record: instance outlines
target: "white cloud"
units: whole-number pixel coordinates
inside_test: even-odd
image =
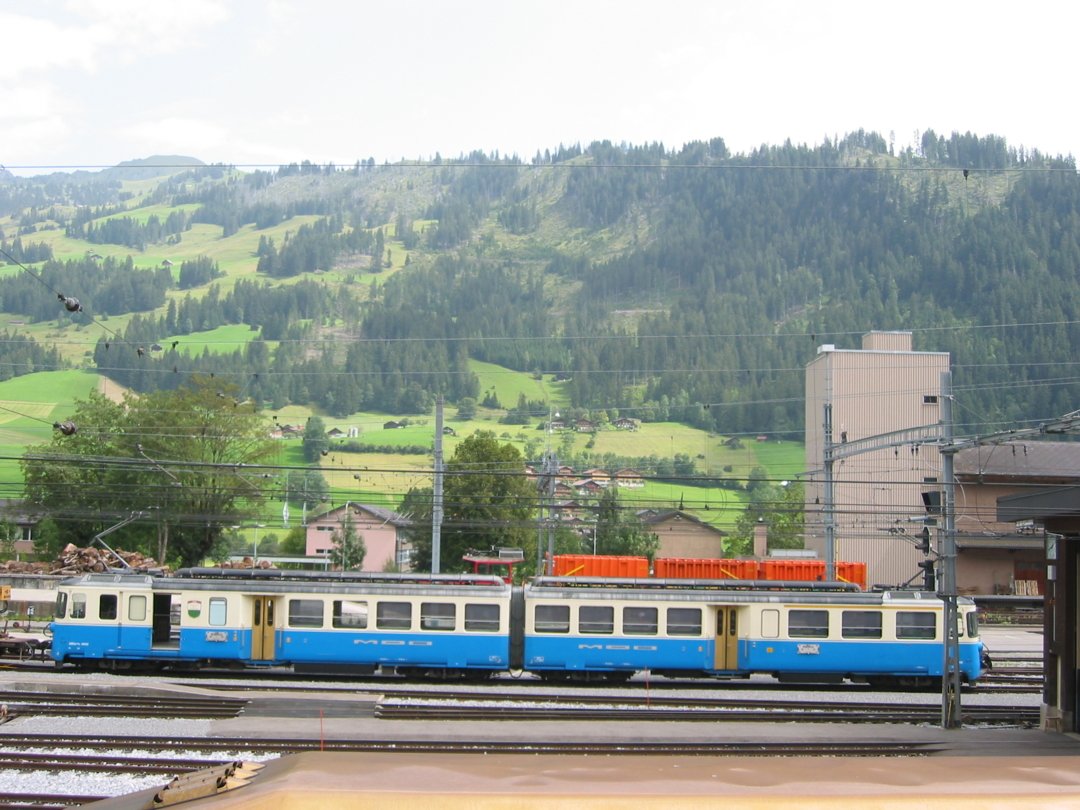
[[[97,43],[103,52],[108,49],[111,56],[123,59],[149,53],[173,52],[189,44],[199,31],[227,21],[230,15],[226,6],[218,0],[186,0],[182,2],[134,0],[70,0],[68,7],[73,13],[82,17],[89,23],[88,36]]]
[[[206,152],[219,152],[231,142],[230,134],[227,129],[215,123],[203,120],[177,117],[169,117],[156,120],[147,120],[123,129],[120,134],[131,143],[133,148],[140,154],[161,153],[180,153],[197,157]]]
[[[39,74],[59,68],[78,67],[84,69],[92,68],[97,47],[76,28],[61,26],[50,20],[36,18],[23,14],[0,12],[0,29],[3,33],[3,44],[0,48],[0,78],[9,82],[22,76]]]

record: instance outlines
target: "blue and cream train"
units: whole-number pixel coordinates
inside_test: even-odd
[[[639,670],[665,676],[733,678],[762,673],[793,681],[853,680],[885,685],[922,686],[940,682],[943,665],[943,605],[934,594],[906,591],[862,592],[842,584],[717,581],[542,578],[518,587],[493,576],[459,575],[331,574],[274,570],[185,569],[170,577],[122,573],[89,574],[62,582],[58,591],[51,653],[57,664],[108,669],[219,666],[291,666],[298,671],[334,670],[453,677],[529,672],[550,680],[624,680]],[[963,681],[975,683],[982,671],[983,650],[974,603],[959,599],[959,664]]]

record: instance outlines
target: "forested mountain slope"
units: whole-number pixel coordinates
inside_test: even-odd
[[[1010,149],[1002,138],[924,133],[920,149],[896,152],[877,134],[860,132],[813,147],[784,145],[731,155],[720,138],[669,150],[658,144],[563,148],[525,160],[476,153],[453,160],[344,167],[292,164],[273,172],[191,165],[191,159],[148,159],[123,169],[26,179],[0,175],[0,227],[9,268],[0,284],[1,309],[11,317],[96,336],[89,361],[116,381],[140,389],[174,385],[192,371],[219,374],[267,404],[311,403],[334,415],[363,410],[424,413],[440,392],[452,402],[483,396],[468,364],[471,357],[519,370],[567,376],[574,406],[652,420],[679,420],[722,433],[802,433],[803,368],[822,342],[856,349],[859,334],[872,329],[912,329],[917,350],[952,352],[961,417],[971,431],[1015,420],[1046,419],[1077,408],[1080,392],[1072,355],[1080,340],[1080,184],[1073,160]],[[184,351],[181,338],[226,324],[251,324],[251,342],[230,351]],[[79,297],[83,311],[67,312],[47,290]],[[127,315],[94,334],[97,318]]]

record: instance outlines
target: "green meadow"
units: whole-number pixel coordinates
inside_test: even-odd
[[[21,498],[23,477],[19,462],[28,446],[44,444],[51,441],[54,430],[53,423],[68,418],[73,411],[75,401],[87,398],[91,392],[98,389],[101,379],[97,374],[76,370],[65,370],[34,373],[0,382],[0,484],[3,490],[2,498]]]

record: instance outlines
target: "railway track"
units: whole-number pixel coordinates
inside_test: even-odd
[[[75,692],[51,692],[29,693],[22,691],[0,691],[0,702],[6,706],[7,717],[28,716],[113,716],[196,719],[218,719],[236,717],[249,702],[245,699],[222,697],[205,698],[185,696],[94,694]]]
[[[76,737],[32,734],[28,735],[4,735],[0,740],[3,757],[24,756],[22,749],[33,748],[95,750],[94,759],[121,756],[124,751],[188,753],[197,752],[204,755],[221,752],[221,760],[208,757],[194,760],[219,765],[236,758],[237,753],[253,757],[277,756],[308,751],[424,753],[483,753],[635,755],[650,754],[680,756],[895,756],[930,755],[942,749],[938,744],[930,742],[842,742],[760,741],[650,742],[534,741],[386,740],[284,738],[275,740],[242,738],[200,738],[150,739],[139,737],[86,735]]]
[[[37,793],[0,793],[0,810],[63,810],[68,807],[85,805],[108,798],[111,796],[98,795],[41,794]]]
[[[396,695],[385,697],[376,704],[374,716],[379,720],[503,720],[586,721],[773,722],[912,723],[933,723],[940,718],[941,704],[744,700],[662,698],[630,699],[585,696],[538,700],[520,696],[403,697]],[[1038,707],[966,706],[963,711],[967,721],[987,725],[1037,725],[1040,720]]]

